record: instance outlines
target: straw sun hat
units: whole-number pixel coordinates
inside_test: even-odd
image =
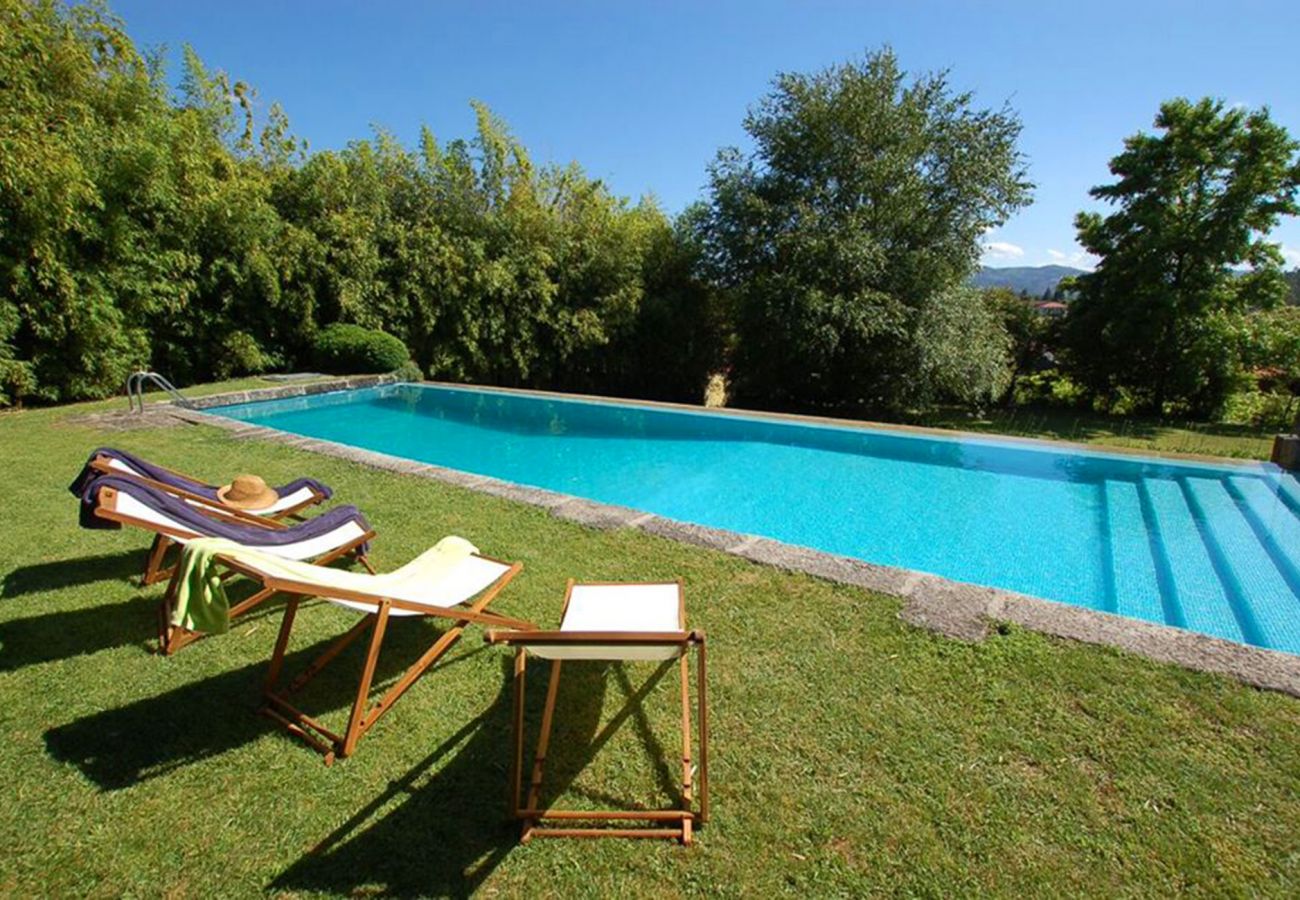
[[[217,491],[217,496],[220,501],[229,506],[241,509],[252,510],[264,509],[274,504],[279,498],[277,493],[265,483],[263,479],[255,475],[240,474],[233,479],[232,483],[221,487]]]

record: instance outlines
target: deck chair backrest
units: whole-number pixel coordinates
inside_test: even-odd
[[[223,521],[207,512],[195,513],[180,500],[160,492],[130,478],[107,477],[96,484],[97,500],[95,514],[105,519],[139,527],[170,538],[182,544],[199,537],[228,537],[230,527],[239,529],[236,539],[245,544],[284,558],[296,560],[312,559],[344,545],[365,537],[370,532],[358,515],[350,515],[345,507],[337,507],[322,517],[281,530],[269,530],[231,518]],[[294,532],[304,533],[300,539],[294,541],[290,535]]]
[[[276,502],[267,507],[255,510],[243,510],[223,506],[208,487],[185,476],[177,476],[176,481],[184,480],[187,485],[165,483],[138,469],[126,461],[115,456],[98,455],[91,461],[90,466],[100,472],[138,478],[155,487],[173,494],[195,505],[205,509],[214,506],[247,521],[261,521],[274,524],[274,516],[299,510],[318,502],[321,495],[309,486],[300,486],[286,493],[279,494]]]

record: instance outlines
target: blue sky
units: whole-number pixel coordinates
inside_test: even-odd
[[[1300,7],[1295,0],[1268,2],[897,2],[496,2],[177,2],[118,0],[112,4],[137,42],[145,46],[192,44],[208,64],[256,86],[262,107],[279,100],[297,132],[316,149],[337,148],[381,125],[411,144],[424,123],[443,139],[471,134],[470,99],[481,99],[507,120],[537,161],[577,161],[623,196],[653,193],[670,213],[703,195],[706,167],[719,147],[746,143],[740,120],[778,71],[810,71],[890,43],[910,72],[950,68],[952,84],[991,106],[1009,103],[1023,118],[1022,148],[1037,186],[1035,204],[986,238],[985,262],[992,265],[1078,264],[1082,258],[1074,241],[1073,214],[1090,206],[1087,189],[1108,178],[1106,164],[1126,135],[1148,127],[1162,98],[1214,95],[1229,103],[1271,107],[1274,118],[1300,137]],[[1274,232],[1291,265],[1300,265],[1300,220],[1291,219]]]

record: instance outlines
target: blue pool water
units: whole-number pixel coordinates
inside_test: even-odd
[[[813,425],[774,419],[405,384],[219,408],[212,412],[248,422],[713,526],[1175,626],[1252,644],[1300,654],[1300,485],[1273,466],[1184,463],[995,440],[922,436],[881,429]]]

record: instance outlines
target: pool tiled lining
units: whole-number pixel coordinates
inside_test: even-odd
[[[295,435],[202,412],[202,408],[363,387],[396,381],[392,376],[370,376],[209,396],[195,401],[196,410],[169,406],[167,413],[184,421],[220,427],[236,438],[268,440],[394,472],[433,479],[548,510],[558,518],[601,529],[631,527],[657,536],[720,551],[749,560],[903,598],[901,616],[907,622],[962,640],[977,641],[987,636],[991,623],[1010,622],[1043,634],[1114,647],[1161,662],[1233,677],[1251,685],[1300,697],[1300,656],[1245,645],[1184,630],[905,569],[883,566],[764,538],[677,521],[638,510],[608,504],[322,440]],[[679,405],[635,401],[639,404],[686,408]]]

